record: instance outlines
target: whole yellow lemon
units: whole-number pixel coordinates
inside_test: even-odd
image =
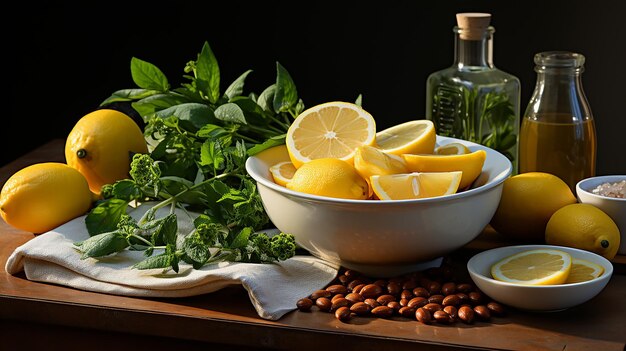
[[[563,207],[577,202],[576,197],[566,183],[557,176],[549,173],[541,172],[527,172],[508,177],[503,184],[501,199],[491,222],[492,227],[501,234],[525,242],[543,242],[546,226],[554,212]]]
[[[620,246],[620,233],[617,226],[610,216],[601,210],[594,206],[589,204],[576,203],[562,207],[553,214],[547,224],[545,232],[545,240],[547,244],[565,246],[590,251],[600,255],[610,260],[614,258]]]
[[[5,183],[0,194],[0,214],[6,223],[18,229],[38,234],[51,230],[68,221],[86,213],[90,209],[93,195],[84,176],[76,169],[63,163],[53,162],[45,162],[28,166],[14,173]]]
[[[291,180],[285,185],[289,189],[310,194],[337,198],[352,199],[366,199],[369,195],[369,187],[367,183],[358,173],[352,164],[335,158],[319,158],[307,162],[300,166],[295,172]]]
[[[118,180],[129,178],[130,164],[134,153],[147,153],[148,149],[145,137],[140,127],[127,115],[116,110],[108,109],[100,109],[87,114],[78,120],[69,134],[65,146],[65,156],[67,164],[81,172],[87,180],[92,193],[99,194],[103,185],[113,183]]]

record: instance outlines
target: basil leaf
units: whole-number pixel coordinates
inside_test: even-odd
[[[218,63],[207,41],[205,42],[197,60],[196,67],[196,82],[198,87],[208,98],[211,103],[216,103],[219,97],[220,73]]]
[[[275,136],[270,138],[266,140],[262,143],[261,144],[257,144],[247,150],[247,152],[248,156],[252,156],[272,147],[285,144],[286,133],[281,135]]]
[[[202,127],[196,134],[198,137],[202,138],[206,138],[214,140],[229,134],[225,129],[217,125],[213,124],[207,124]]]
[[[168,90],[170,86],[166,77],[160,69],[154,65],[150,63],[134,57],[131,60],[131,72],[132,78],[136,85],[140,88],[164,92]]]
[[[108,98],[101,103],[100,106],[104,106],[110,104],[114,102],[119,102],[130,101],[147,97],[159,93],[159,90],[135,89],[122,89],[124,90],[119,90],[115,92]]]
[[[296,87],[290,75],[284,67],[277,62],[276,64],[277,68],[277,73],[276,90],[273,101],[273,107],[275,112],[286,112],[293,106],[296,104],[298,97]]]
[[[149,96],[133,103],[132,102],[132,106],[140,115],[144,116],[149,115],[161,110],[177,105],[185,103],[190,102],[188,98],[181,95],[169,93],[164,94],[157,94]]]
[[[155,116],[165,119],[172,116],[176,116],[179,120],[190,122],[194,127],[199,128],[207,124],[217,122],[213,111],[208,105],[197,103],[184,103],[156,112]]]
[[[228,98],[231,99],[242,94],[243,92],[244,83],[246,78],[252,71],[253,70],[248,70],[245,72],[234,81],[231,84],[226,90],[224,95]]]
[[[274,113],[273,107],[273,103],[274,97],[276,90],[276,84],[273,84],[268,87],[261,93],[257,99],[257,104],[265,111]]]
[[[85,223],[89,234],[91,236],[102,233],[113,231],[117,229],[117,224],[120,220],[121,216],[125,213],[128,205],[126,200],[112,198],[114,199],[109,199],[102,202],[92,209],[87,215],[85,219]]]
[[[221,105],[215,109],[214,114],[216,118],[223,121],[241,124],[247,124],[243,111],[237,104],[233,103],[227,103],[222,105]]]

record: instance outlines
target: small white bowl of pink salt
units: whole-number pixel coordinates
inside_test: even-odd
[[[622,255],[626,255],[626,175],[602,175],[584,179],[578,182],[576,186],[576,194],[579,202],[593,205],[609,215],[617,225],[621,234],[620,243],[618,254]]]

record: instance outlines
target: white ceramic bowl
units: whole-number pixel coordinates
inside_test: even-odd
[[[560,246],[544,245],[519,245],[515,246],[508,246],[484,251],[473,256],[467,263],[467,268],[471,278],[479,289],[492,299],[515,308],[532,311],[558,311],[579,305],[595,297],[607,285],[613,272],[613,267],[610,261],[600,255],[584,250]],[[605,268],[603,274],[599,277],[590,281],[570,284],[535,286],[522,285],[498,281],[492,278],[490,272],[491,266],[503,258],[520,252],[540,248],[548,248],[557,249],[567,252],[574,258],[584,259],[600,265]]]
[[[325,197],[296,192],[274,183],[268,168],[278,162],[290,160],[285,146],[273,147],[247,159],[246,170],[257,183],[257,187],[267,214],[274,225],[281,231],[293,234],[298,245],[317,257],[372,276],[388,277],[423,269],[440,264],[442,256],[465,245],[481,233],[496,211],[501,195],[503,181],[511,175],[512,163],[501,153],[481,145],[457,139],[437,136],[437,144],[442,145],[453,141],[465,143],[471,150],[484,149],[487,154],[482,173],[470,189],[454,194],[435,198],[387,201],[375,200],[354,200]]]
[[[600,185],[608,182],[613,183],[626,180],[626,175],[603,175],[584,179],[578,182],[576,186],[576,194],[579,202],[593,205],[609,215],[617,225],[621,235],[620,246],[617,253],[621,255],[626,255],[626,198],[617,198],[599,195],[592,193],[593,189]]]

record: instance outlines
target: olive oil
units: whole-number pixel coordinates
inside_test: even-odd
[[[596,157],[596,137],[594,119],[588,119],[572,124],[572,116],[565,114],[548,116],[539,116],[538,120],[548,120],[557,122],[546,122],[530,119],[523,119],[520,134],[520,173],[535,171],[551,173],[558,176],[568,184],[574,192],[576,183],[582,179],[595,175]]]
[[[588,177],[595,176],[596,168],[596,134],[594,118],[582,86],[581,75],[584,70],[585,58],[582,54],[564,51],[548,51],[535,54],[534,59],[537,76],[536,85],[523,117],[520,131],[519,154],[520,173],[536,171],[554,174],[566,182],[575,195],[577,182]]]

